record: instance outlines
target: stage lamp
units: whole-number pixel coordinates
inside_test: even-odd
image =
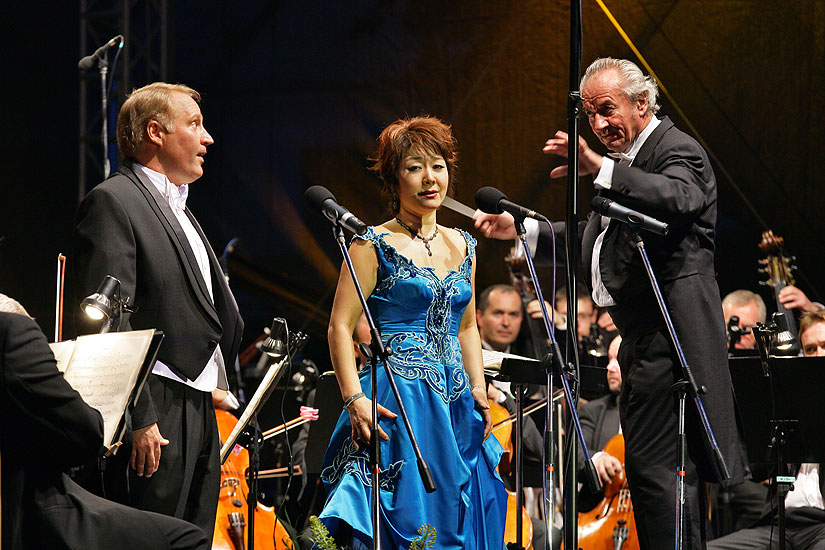
[[[129,298],[121,295],[121,284],[119,280],[111,275],[107,275],[99,286],[96,292],[83,299],[80,305],[81,310],[90,318],[94,320],[106,320],[101,327],[100,333],[106,333],[114,328],[115,332],[119,331],[122,312],[132,313],[136,310],[128,304]]]
[[[288,335],[287,325],[285,319],[277,317],[273,319],[272,325],[267,336],[263,341],[261,345],[261,351],[267,355],[275,359],[281,359],[286,353],[286,345],[285,341]]]
[[[789,330],[786,318],[784,312],[775,312],[772,316],[772,320],[776,327],[775,345],[778,350],[787,350],[792,348],[796,343],[796,338]]]

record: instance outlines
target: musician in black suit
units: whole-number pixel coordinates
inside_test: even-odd
[[[610,484],[614,476],[623,469],[622,463],[614,456],[603,451],[608,442],[619,433],[620,419],[618,401],[622,386],[621,368],[618,362],[618,352],[621,342],[621,336],[616,336],[608,346],[608,363],[606,371],[608,394],[580,405],[578,411],[585,441],[592,454],[592,459],[601,483],[605,486]],[[578,511],[589,511],[602,499],[603,489],[592,493],[585,484],[581,490],[581,497],[578,503]],[[584,458],[578,455],[580,475],[584,475]]]
[[[62,472],[63,468],[77,465],[97,457],[103,445],[103,422],[99,413],[84,402],[78,393],[66,382],[56,366],[54,357],[41,330],[18,303],[0,294],[0,408],[4,426],[0,434],[0,455],[2,459],[2,540],[0,546],[5,550],[18,550],[38,548],[59,549],[68,548],[79,549],[116,548],[125,550],[156,549],[208,549],[209,545],[205,534],[198,528],[183,521],[110,502],[85,491]]]
[[[786,543],[792,550],[825,550],[825,471],[822,463],[793,464],[790,473],[796,477],[792,491],[788,492],[785,498],[786,514]],[[708,548],[714,550],[739,550],[748,549],[759,550],[776,547],[778,539],[777,514],[778,510],[775,487],[771,484],[771,490],[764,504],[761,517],[748,528],[740,530],[709,542]],[[804,312],[800,320],[799,334],[803,352],[806,357],[825,356],[825,310]]]
[[[124,159],[117,172],[90,192],[78,208],[74,236],[75,298],[80,299],[92,293],[107,274],[118,278],[137,311],[130,316],[128,329],[156,328],[166,333],[157,361],[132,416],[132,445],[129,500],[134,506],[189,520],[212,536],[220,482],[218,434],[211,395],[214,388],[228,389],[225,366],[235,363],[243,326],[238,309],[215,255],[194,216],[185,205],[190,184],[202,175],[205,150],[214,141],[204,127],[197,92],[186,86],[154,83],[134,91],[122,105],[117,124],[118,147]]]
[[[727,359],[721,302],[714,272],[714,245],[716,214],[716,181],[705,151],[695,140],[677,129],[668,117],[657,119],[657,89],[654,79],[647,77],[631,61],[602,58],[591,64],[581,82],[583,109],[597,138],[618,158],[605,158],[589,148],[583,138],[579,141],[579,173],[596,175],[594,182],[600,195],[671,224],[669,234],[664,237],[645,233],[644,240],[687,359],[698,384],[708,389],[702,400],[721,451],[732,476],[728,484],[742,481],[744,473]],[[582,240],[583,267],[595,302],[609,311],[623,339],[619,354],[624,383],[620,411],[626,446],[626,464],[641,549],[658,549],[673,546],[675,527],[675,468],[677,461],[677,405],[670,386],[683,377],[629,226],[594,214],[577,229]],[[720,481],[703,444],[704,435],[693,405],[687,407],[688,461],[686,472],[685,548],[704,548],[705,502],[701,480]],[[511,216],[477,215],[476,224],[488,237],[515,238]],[[559,131],[545,144],[544,152],[567,157],[568,136]],[[548,257],[550,231],[540,227],[536,256]],[[556,167],[550,174],[555,177],[567,174],[567,166]],[[557,236],[564,236],[564,224],[556,224]]]

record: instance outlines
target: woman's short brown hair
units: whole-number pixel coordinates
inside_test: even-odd
[[[128,95],[120,110],[117,121],[116,135],[119,150],[122,157],[134,159],[141,153],[146,129],[150,121],[155,120],[168,132],[173,132],[175,128],[173,123],[174,115],[171,111],[171,95],[175,92],[183,93],[200,103],[201,97],[197,91],[185,85],[156,82],[135,90]]]
[[[379,174],[382,192],[391,202],[390,210],[394,216],[398,211],[397,201],[391,199],[397,195],[398,173],[399,166],[404,157],[411,151],[416,150],[441,156],[447,164],[449,183],[448,193],[452,194],[456,174],[457,162],[456,141],[449,126],[437,118],[428,116],[422,116],[397,120],[383,130],[378,139],[378,154],[368,159],[374,163],[369,168]]]

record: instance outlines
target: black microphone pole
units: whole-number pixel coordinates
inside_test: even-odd
[[[582,7],[581,0],[570,0],[570,65],[568,105],[568,183],[566,209],[566,254],[567,258],[566,273],[567,303],[567,331],[568,361],[572,360],[575,381],[579,380],[579,368],[577,326],[577,271],[580,257],[579,246],[578,186],[579,162],[579,115],[581,107],[581,96],[579,87],[582,59]],[[569,438],[566,443],[567,469],[564,486],[564,547],[572,549],[578,548],[577,518],[577,475],[578,451],[575,438]],[[569,403],[569,410],[574,410],[577,402],[578,386],[577,382],[572,393],[573,403]],[[546,514],[554,513],[553,509],[546,509]],[[552,389],[548,381],[548,393]]]
[[[338,244],[350,274],[370,328],[371,340],[369,348],[361,346],[362,351],[367,351],[372,365],[371,372],[372,428],[370,434],[370,461],[372,498],[373,550],[381,549],[380,532],[380,439],[378,429],[377,395],[377,364],[382,362],[389,383],[399,408],[399,413],[410,439],[417,461],[420,476],[426,491],[431,494],[436,488],[429,468],[422,455],[409,420],[403,401],[396,384],[392,370],[388,365],[388,358],[392,351],[385,347],[369,309],[347,248],[341,219],[333,222],[333,234]]]
[[[119,42],[118,47],[123,47],[124,40],[122,36],[118,35],[102,46],[90,56],[81,59],[78,66],[81,71],[88,70],[96,58],[100,75],[101,91],[101,135],[103,150],[103,173],[104,179],[109,177],[110,172],[110,163],[108,155],[108,116],[107,77],[109,64],[106,55],[109,48],[114,46],[115,42]]]

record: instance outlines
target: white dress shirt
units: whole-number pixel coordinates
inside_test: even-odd
[[[631,143],[627,153],[611,153],[603,159],[601,168],[597,176],[594,180],[594,184],[597,188],[610,189],[612,185],[612,178],[615,165],[614,157],[622,165],[631,165],[645,141],[653,131],[660,123],[659,119],[653,116],[645,128]],[[600,253],[610,218],[601,215],[601,231],[594,244],[590,270],[591,270],[592,296],[595,303],[601,307],[612,306],[616,303],[604,285],[599,268],[600,264]]]
[[[804,507],[815,507],[821,509],[825,509],[825,504],[820,490],[818,464],[814,463],[802,463],[794,481],[794,490],[787,493],[785,500],[785,504],[786,508]]]
[[[148,178],[166,200],[187,238],[189,244],[195,256],[199,269],[207,287],[210,299],[214,302],[211,273],[208,253],[203,241],[185,211],[186,199],[188,195],[188,185],[176,186],[163,174],[138,164]],[[224,368],[224,360],[220,346],[216,346],[215,350],[201,374],[193,381],[183,378],[174,373],[169,367],[160,361],[156,362],[151,373],[177,381],[199,391],[210,392],[217,387],[219,371]]]

